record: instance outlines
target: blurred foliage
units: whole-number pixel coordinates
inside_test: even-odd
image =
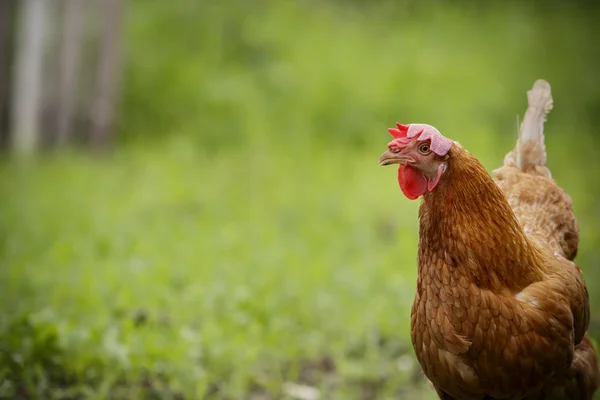
[[[547,125],[547,149],[554,178],[572,195],[581,226],[580,265],[584,268],[594,305],[591,332],[600,339],[600,288],[597,283],[600,233],[598,125],[600,98],[597,10],[566,2],[496,3],[427,2],[257,1],[225,0],[218,2],[139,0],[129,2],[126,69],[119,145],[110,157],[96,158],[71,152],[46,156],[28,165],[6,161],[0,164],[0,304],[0,397],[283,399],[282,386],[290,380],[320,387],[327,399],[433,398],[419,377],[409,338],[409,316],[416,276],[417,202],[408,202],[398,190],[394,171],[376,166],[389,138],[385,128],[396,122],[429,122],[476,154],[490,170],[498,166],[516,139],[517,117],[525,110],[526,92],[538,77],[551,82],[556,103]]]
[[[475,132],[481,125],[485,131],[515,133],[515,115],[522,113],[525,102],[524,89],[540,76],[552,82],[559,106],[553,122],[566,124],[569,119],[584,119],[579,123],[585,128],[596,115],[599,82],[595,78],[598,35],[589,15],[566,3],[560,10],[547,11],[524,3],[497,2],[486,6],[449,6],[444,2],[428,1],[419,4],[398,2],[354,3],[322,3],[307,1],[243,1],[203,2],[183,1],[168,6],[157,0],[145,2],[143,8],[132,3],[130,17],[129,63],[125,85],[125,107],[122,131],[125,138],[138,137],[146,141],[150,135],[162,138],[178,133],[194,137],[202,147],[222,145],[281,142],[283,135],[296,146],[323,141],[365,144],[374,136],[364,133],[405,115],[414,120],[428,120],[447,131],[468,121]],[[478,135],[489,142],[489,135]]]

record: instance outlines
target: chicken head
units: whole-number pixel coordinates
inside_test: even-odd
[[[433,126],[424,124],[414,124],[404,125],[397,123],[397,128],[387,129],[394,138],[388,145],[389,150],[380,157],[379,165],[399,164],[398,179],[400,187],[405,196],[413,201],[428,191],[434,191],[447,167],[448,152],[454,142],[445,137]]]

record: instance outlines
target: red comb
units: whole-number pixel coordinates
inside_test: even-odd
[[[415,139],[420,141],[431,140],[431,150],[439,156],[443,156],[447,154],[452,145],[453,141],[445,137],[433,126],[425,124],[412,124],[404,125],[397,123],[396,124],[399,129],[391,128],[387,129],[394,138],[394,140],[388,144],[388,147],[405,147],[410,141]]]
[[[402,138],[406,137],[408,132],[409,128],[410,125],[403,125],[399,123],[396,123],[396,124],[398,128],[388,128],[388,130],[393,137],[396,138]]]

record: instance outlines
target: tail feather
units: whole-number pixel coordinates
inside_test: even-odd
[[[528,105],[522,122],[520,126],[518,139],[514,150],[507,154],[504,161],[504,166],[514,166],[525,172],[532,172],[537,171],[538,174],[549,175],[549,171],[546,167],[546,153],[544,141],[544,124],[547,115],[553,106],[553,100],[549,83],[543,79],[539,79],[534,84],[531,90],[527,91],[528,99]]]
[[[516,165],[520,170],[525,170],[529,167],[538,165],[542,166],[546,166],[546,154],[544,142],[544,124],[547,115],[553,106],[553,101],[551,93],[551,87],[547,81],[539,79],[534,84],[532,89],[528,91],[528,107],[526,111],[522,122],[516,147]]]

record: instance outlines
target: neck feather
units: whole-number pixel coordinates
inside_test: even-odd
[[[420,221],[419,262],[420,273],[441,277],[439,269],[447,269],[450,274],[475,282],[479,287],[494,290],[510,289],[517,292],[531,283],[541,279],[541,255],[538,249],[530,242],[516,218],[504,194],[491,178],[481,163],[458,144],[453,144],[449,154],[447,170],[434,191],[425,194],[419,213]]]

